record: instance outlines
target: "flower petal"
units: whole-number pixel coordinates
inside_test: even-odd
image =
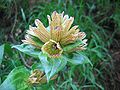
[[[41,32],[49,39],[50,38],[50,34],[44,26],[42,22],[38,19],[36,19],[35,22],[35,24],[40,32]]]
[[[26,39],[21,41],[25,44],[30,44],[38,48],[42,48],[41,47],[40,45],[36,45],[38,44],[32,39],[31,38],[29,35],[26,35],[25,38]]]
[[[46,42],[50,39],[44,34],[44,32],[37,30],[32,31],[35,33],[36,37],[38,37],[41,41],[45,43]]]
[[[66,20],[67,21],[63,23],[65,33],[69,30],[74,20],[73,16],[72,18],[71,16],[70,19]]]

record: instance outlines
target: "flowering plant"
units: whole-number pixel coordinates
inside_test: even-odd
[[[86,49],[87,43],[87,39],[85,39],[86,35],[84,32],[80,32],[79,28],[78,30],[78,25],[72,26],[74,19],[73,17],[69,17],[68,15],[64,15],[64,12],[60,13],[60,14],[55,11],[54,11],[51,16],[51,18],[48,14],[47,18],[48,17],[49,24],[47,28],[44,26],[42,22],[38,19],[35,20],[35,27],[29,26],[29,30],[27,30],[27,34],[25,36],[25,40],[22,40],[23,44],[13,46],[13,48],[15,48],[20,51],[33,57],[40,60],[38,63],[34,63],[31,67],[32,67],[32,73],[29,71],[24,67],[21,68],[25,70],[20,71],[25,74],[25,73],[29,73],[24,76],[26,76],[25,78],[27,79],[24,80],[27,84],[24,85],[39,85],[43,83],[49,82],[50,80],[54,80],[57,76],[59,74],[56,74],[66,66],[67,62],[71,63],[75,65],[87,63],[90,63],[89,59],[81,52]],[[12,74],[12,78],[15,78],[14,74],[13,76]],[[10,73],[15,73],[15,70],[12,72]],[[18,69],[17,67],[16,70]],[[17,72],[19,72],[18,70]]]

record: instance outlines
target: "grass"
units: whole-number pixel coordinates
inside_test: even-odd
[[[66,0],[62,1],[60,0],[56,1],[52,0],[41,1],[37,1],[37,3],[32,3],[32,0],[31,1],[27,0],[23,2],[20,0],[6,0],[6,2],[1,2],[0,5],[0,13],[5,14],[5,16],[3,15],[1,16],[5,19],[0,19],[3,23],[0,26],[1,30],[0,32],[0,36],[1,44],[8,43],[9,47],[5,52],[3,61],[1,65],[0,66],[0,78],[2,83],[4,79],[5,79],[10,71],[14,68],[18,66],[22,65],[22,63],[20,57],[19,52],[15,51],[16,50],[11,50],[10,45],[15,44],[21,43],[21,39],[23,39],[25,34],[25,32],[30,24],[33,25],[35,19],[38,18],[43,22],[46,27],[48,24],[47,18],[46,18],[48,14],[50,14],[54,11],[62,12],[63,11],[70,16],[75,16],[75,22],[73,23],[79,25],[80,30],[86,32],[88,40],[88,48],[84,53],[88,56],[91,61],[93,65],[94,66],[88,65],[82,65],[74,66],[69,64],[62,72],[59,72],[59,76],[56,81],[51,83],[50,86],[51,87],[55,90],[84,90],[82,89],[89,90],[102,90],[106,89],[115,88],[114,82],[112,86],[107,86],[106,78],[109,77],[111,82],[114,81],[112,69],[113,67],[111,60],[112,60],[108,50],[108,48],[111,44],[115,34],[118,32],[120,25],[119,5],[118,1],[112,0],[114,1],[108,0],[95,0],[97,1],[91,0],[92,1],[86,0]],[[25,55],[21,56],[27,59],[27,61],[31,60],[31,58]],[[111,22],[112,20],[112,25],[108,25],[110,20]],[[117,27],[112,27],[113,23]],[[14,53],[11,56],[10,53]],[[30,3],[32,4],[28,4],[28,2]],[[112,34],[109,33],[112,32]]]

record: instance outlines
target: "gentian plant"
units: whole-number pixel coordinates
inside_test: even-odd
[[[12,47],[18,50],[39,60],[38,62],[33,64],[30,69],[25,68],[25,66],[23,66],[16,68],[10,74],[7,79],[3,83],[1,87],[4,88],[6,88],[3,86],[7,83],[10,83],[9,79],[13,80],[11,84],[12,85],[12,89],[9,90],[18,90],[17,87],[20,90],[28,90],[32,90],[29,88],[41,85],[50,81],[50,80],[54,80],[59,75],[58,72],[60,71],[66,66],[67,62],[72,64],[75,65],[89,63],[91,62],[89,60],[84,53],[81,51],[86,50],[87,43],[87,39],[85,39],[86,35],[84,32],[80,32],[79,28],[78,30],[78,25],[72,26],[74,19],[73,17],[69,17],[68,15],[64,15],[64,12],[60,13],[60,14],[55,11],[54,11],[51,16],[47,16],[49,23],[48,27],[46,28],[40,20],[38,19],[35,20],[35,27],[31,26],[29,26],[29,30],[27,30],[24,41],[23,39],[22,42],[24,42],[20,45],[16,45]],[[22,87],[24,89],[20,89],[21,87],[16,84],[14,82],[18,83],[15,81],[20,81],[21,83],[24,87]],[[23,76],[16,80],[17,77],[15,76],[18,74],[23,74]]]

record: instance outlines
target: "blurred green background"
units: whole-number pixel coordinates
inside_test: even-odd
[[[74,66],[72,65],[68,65],[63,71],[59,72],[59,77],[53,82],[48,85],[54,89],[52,90],[119,90],[120,88],[120,65],[119,67],[120,59],[120,5],[120,1],[118,0],[0,0],[0,55],[0,84],[4,81],[7,76],[12,69],[23,64],[22,58],[26,60],[27,64],[31,65],[35,62],[34,58],[32,58],[26,55],[22,54],[21,54],[17,51],[14,50],[10,47],[14,44],[18,44],[22,43],[21,41],[24,37],[25,33],[29,26],[29,25],[33,25],[34,27],[34,20],[38,18],[42,21],[45,26],[48,26],[47,15],[51,15],[52,11],[56,11],[60,13],[63,11],[70,16],[73,16],[75,19],[74,24],[80,25],[79,26],[80,30],[85,32],[87,34],[88,42],[88,48],[85,52],[85,53],[89,58],[92,62],[93,66],[87,64],[83,65]]]

